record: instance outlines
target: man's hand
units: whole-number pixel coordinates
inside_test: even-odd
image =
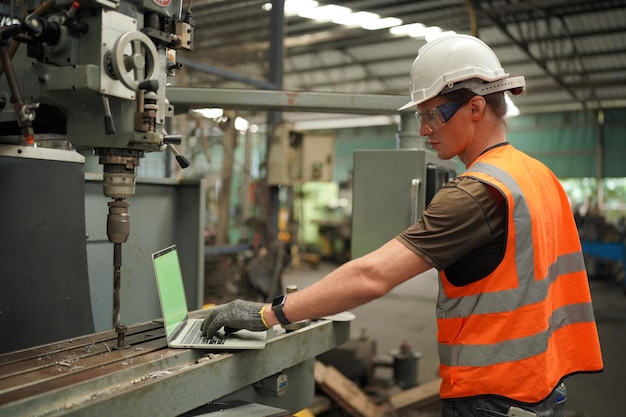
[[[263,331],[268,329],[262,317],[262,308],[266,304],[241,300],[235,300],[223,305],[210,309],[207,316],[204,320],[201,327],[204,337],[211,338],[223,327],[228,331],[235,331],[243,329],[254,331]]]

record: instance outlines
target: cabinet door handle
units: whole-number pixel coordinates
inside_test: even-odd
[[[418,218],[419,197],[420,191],[421,180],[416,178],[411,180],[411,210],[410,217],[411,225],[417,222]]]

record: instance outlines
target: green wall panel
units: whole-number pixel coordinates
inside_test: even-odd
[[[509,140],[517,147],[544,162],[560,177],[594,177],[599,174],[603,177],[626,177],[626,122],[626,109],[611,109],[604,112],[604,124],[600,125],[594,112],[573,112],[517,117],[509,121]],[[601,134],[603,145],[602,172],[598,174],[597,161],[597,144]]]
[[[508,140],[517,148],[540,160],[553,170],[558,177],[592,177],[596,175],[595,146],[596,135],[594,127],[589,125],[571,124],[563,123],[558,125],[551,123],[545,126],[522,127],[515,130],[511,129],[508,134]]]

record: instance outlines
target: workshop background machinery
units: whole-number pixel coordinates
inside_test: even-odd
[[[200,351],[166,349],[161,323],[153,320],[156,313],[141,302],[153,300],[144,283],[154,281],[151,273],[142,268],[152,252],[164,246],[163,239],[187,243],[190,268],[192,310],[198,306],[204,249],[201,231],[202,184],[171,181],[164,184],[143,184],[136,179],[137,168],[146,153],[170,149],[183,169],[189,162],[172,147],[182,138],[169,132],[168,119],[175,113],[173,104],[205,104],[255,108],[260,97],[260,109],[349,111],[368,114],[394,113],[405,97],[388,97],[291,94],[279,91],[256,94],[195,89],[166,92],[167,78],[178,68],[175,50],[192,48],[193,18],[181,2],[122,2],[100,0],[83,2],[17,2],[10,24],[0,29],[0,52],[3,74],[0,80],[0,185],[4,191],[0,229],[8,233],[2,242],[0,327],[6,335],[0,348],[0,411],[9,415],[101,415],[105,412],[123,415],[176,415],[213,400],[231,399],[259,402],[294,411],[310,403],[313,392],[313,357],[348,340],[350,323],[323,320],[292,332],[276,334],[263,351],[204,356]],[[102,199],[92,198],[94,186],[102,188],[108,210],[105,233],[103,216],[95,207],[105,208]],[[92,151],[102,168],[103,174],[85,175],[85,165],[93,162]],[[143,214],[133,224],[139,233],[131,233],[130,214],[135,207]],[[111,297],[104,293],[103,280],[93,281],[95,275],[108,281]],[[184,221],[176,224],[182,206],[196,208],[185,212]],[[112,308],[106,320],[107,309],[99,310],[103,297]],[[145,316],[122,314],[134,307]],[[283,394],[285,374],[289,382],[288,395]],[[202,387],[189,393],[181,391],[187,386]],[[103,270],[110,272],[108,278],[97,275]],[[113,260],[105,266],[100,262],[107,257]],[[105,234],[107,250],[102,249]]]
[[[127,241],[130,233],[129,198],[135,194],[136,169],[145,153],[171,148],[181,137],[166,132],[166,119],[173,115],[173,108],[165,97],[166,78],[176,70],[175,50],[192,48],[193,22],[189,9],[183,17],[182,0],[159,2],[90,1],[25,1],[12,3],[8,11],[13,19],[0,29],[0,54],[4,76],[0,80],[0,125],[3,162],[3,228],[11,237],[2,245],[3,307],[2,325],[18,336],[11,341],[3,341],[0,352],[91,332],[90,317],[80,313],[89,310],[90,296],[86,281],[87,253],[85,248],[84,203],[81,150],[93,150],[103,168],[103,193],[108,198],[107,235],[113,246],[113,326],[119,334],[121,347],[125,328],[120,319],[120,298],[123,243]],[[183,156],[176,154],[181,166],[189,165]]]
[[[459,172],[457,159],[442,161],[435,152],[427,149],[426,139],[419,136],[416,121],[406,118],[401,121],[411,125],[398,133],[397,148],[390,150],[359,150],[354,153],[354,177],[352,225],[352,257],[358,257],[376,249],[418,220],[436,192]]]
[[[183,13],[182,1],[123,1],[98,0],[78,2],[12,2],[7,23],[0,30],[0,53],[3,75],[0,79],[0,167],[1,209],[0,325],[3,335],[0,345],[0,414],[5,415],[179,415],[214,400],[268,403],[267,409],[296,411],[313,402],[313,357],[348,340],[350,323],[321,320],[291,333],[276,328],[265,349],[234,354],[168,349],[156,308],[153,272],[146,268],[150,253],[174,241],[180,246],[186,290],[191,310],[202,307],[204,198],[202,180],[136,180],[137,168],[146,153],[171,150],[182,169],[190,163],[172,147],[182,139],[169,132],[169,120],[175,112],[166,95],[166,79],[181,67],[176,61],[176,49],[192,49],[193,21],[189,4]],[[104,173],[97,174],[90,152],[95,155]],[[130,212],[139,213],[131,229]],[[129,262],[122,263],[122,243]],[[106,226],[102,209],[108,207]]]

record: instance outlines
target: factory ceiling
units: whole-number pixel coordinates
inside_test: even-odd
[[[476,35],[492,47],[508,73],[526,76],[527,94],[513,98],[521,112],[527,114],[559,111],[607,109],[626,106],[626,0],[377,0],[327,1],[319,0],[319,6],[330,4],[398,19],[404,24],[420,23],[427,27],[438,26],[441,30]],[[270,81],[282,72],[282,85],[279,89],[288,90],[343,93],[408,95],[408,79],[410,68],[419,48],[425,43],[424,37],[394,35],[387,29],[369,30],[337,24],[330,21],[322,22],[296,15],[284,15],[282,31],[272,31],[272,14],[263,7],[266,1],[252,0],[195,0],[192,10],[196,25],[193,52],[180,52],[179,57],[186,68],[175,82],[181,86],[201,86],[215,88],[267,89],[276,84]],[[283,69],[272,66],[270,40],[277,33],[283,37]]]

